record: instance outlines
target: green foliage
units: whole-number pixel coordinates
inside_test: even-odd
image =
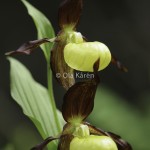
[[[36,26],[38,35],[38,39],[47,38],[54,38],[55,36],[54,30],[50,22],[42,12],[41,12],[33,6],[28,2],[26,0],[22,0],[22,1],[26,7],[30,16],[31,16]],[[43,51],[47,61],[49,61],[50,57],[50,51],[52,47],[53,43],[49,43],[47,44],[41,45],[41,47]]]
[[[16,60],[12,58],[8,58],[10,62],[11,66],[10,74],[11,82],[11,94],[15,101],[21,106],[23,110],[25,115],[26,115],[32,120],[39,131],[43,138],[46,138],[53,135],[57,135],[61,131],[56,128],[56,124],[54,116],[54,112],[52,110],[52,105],[50,102],[49,97],[48,90],[40,84],[36,82],[33,78],[31,74],[21,63]],[[51,142],[52,146],[54,146],[54,142]],[[60,120],[64,120],[62,119],[60,118]],[[61,115],[58,116],[61,117]],[[63,126],[63,124],[60,125]]]
[[[133,106],[131,106],[127,103],[126,103],[124,99],[111,90],[105,87],[101,86],[101,88],[97,90],[97,93],[95,99],[95,105],[94,110],[88,119],[96,126],[106,130],[106,131],[110,131],[123,136],[121,137],[125,139],[133,146],[133,149],[138,150],[145,149],[149,149],[149,140],[150,134],[149,130],[150,126],[150,122],[148,118],[150,118],[150,114],[145,115],[143,114]],[[146,109],[149,110],[149,108]],[[143,96],[142,99],[143,101]]]
[[[22,107],[24,114],[28,116],[33,122],[44,139],[50,136],[54,136],[58,135],[61,131],[64,123],[64,121],[61,114],[56,108],[53,95],[52,78],[52,76],[50,68],[50,51],[53,45],[53,43],[49,43],[41,46],[42,49],[44,53],[47,63],[47,71],[48,89],[47,89],[40,84],[35,81],[32,76],[28,69],[18,61],[12,58],[8,58],[10,62],[11,67],[10,67],[11,89],[11,94],[15,101]],[[53,38],[55,35],[53,28],[51,24],[44,14],[34,7],[28,2],[26,0],[22,0],[27,9],[29,14],[32,18],[36,26],[38,34],[38,39],[49,38]],[[56,149],[56,142],[51,142],[48,147],[50,149]]]

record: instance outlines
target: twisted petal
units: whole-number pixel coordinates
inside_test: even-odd
[[[28,55],[35,49],[41,45],[41,44],[49,42],[53,42],[53,39],[43,38],[45,39],[36,40],[27,42],[22,45],[15,51],[8,52],[4,55],[22,54],[24,54]]]
[[[113,55],[111,60],[112,64],[113,64],[120,70],[124,72],[128,72],[128,68],[127,70],[126,66],[125,66],[115,57]]]
[[[82,8],[82,0],[64,0],[60,6],[59,9],[59,25],[61,29],[65,28],[65,26],[69,26],[73,28],[71,29],[74,29],[78,23],[80,16]]]
[[[89,123],[85,123],[83,124],[88,125],[89,129],[91,134],[98,135],[105,135],[110,137],[116,142],[118,149],[119,150],[132,150],[132,149],[131,145],[122,139],[121,138],[120,136],[110,132],[106,132],[99,128],[95,128],[97,127],[90,125]]]
[[[49,142],[53,141],[54,140],[59,139],[60,138],[49,137],[46,139],[41,143],[30,149],[33,150],[43,150]]]
[[[80,123],[90,114],[93,109],[94,103],[94,99],[98,83],[99,83],[99,78],[97,74],[97,73],[99,66],[99,58],[98,61],[96,61],[93,67],[94,69],[94,78],[83,82],[79,82],[73,85],[67,92],[64,96],[62,108],[62,113],[64,118],[66,122],[75,123]]]

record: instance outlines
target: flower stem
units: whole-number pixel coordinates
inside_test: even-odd
[[[61,129],[59,120],[57,112],[57,110],[54,97],[53,88],[52,77],[52,73],[50,67],[50,61],[47,61],[47,80],[48,84],[47,82],[48,86],[48,91],[50,99],[51,104],[52,106],[52,110],[54,115],[55,123],[56,121],[56,126],[59,132],[61,132]]]

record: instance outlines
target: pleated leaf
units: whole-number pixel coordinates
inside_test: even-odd
[[[28,69],[22,64],[18,61],[13,58],[9,57],[10,65],[10,69],[11,89],[11,94],[15,101],[22,107],[24,114],[28,116],[33,122],[38,129],[40,133],[44,139],[50,136],[54,136],[61,132],[56,128],[56,123],[54,117],[53,111],[52,110],[52,106],[49,99],[48,90],[40,84],[35,81],[32,76]],[[50,146],[53,149],[57,148],[56,147],[56,143],[52,142]],[[63,120],[61,115],[59,111],[58,110],[59,116],[59,120]],[[60,123],[63,128],[63,125],[61,121]]]
[[[38,10],[38,9],[33,6],[28,2],[26,0],[22,0],[22,1],[26,7],[30,16],[31,16],[34,22],[37,29],[38,35],[38,39],[48,38],[52,38],[55,37],[54,29],[53,28],[50,22],[43,13]],[[51,59],[50,58],[50,51],[53,45],[53,43],[49,43],[41,45],[41,47],[44,53],[47,60]]]

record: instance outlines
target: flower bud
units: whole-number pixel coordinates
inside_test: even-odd
[[[92,135],[82,138],[76,137],[71,141],[70,146],[70,150],[118,150],[116,143],[109,137],[107,136],[101,136]]]
[[[111,54],[108,48],[105,44],[98,42],[86,42],[82,43],[77,43],[79,44],[74,43],[70,43],[65,46],[64,50],[64,54],[65,62],[72,68],[76,70],[83,71],[93,72],[93,65],[100,57],[99,71],[107,67],[111,60]]]

